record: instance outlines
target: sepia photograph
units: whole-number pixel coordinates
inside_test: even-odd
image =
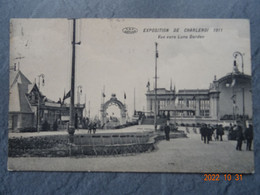
[[[8,171],[76,171],[111,172],[155,172],[178,173],[254,173],[254,146],[251,70],[250,31],[249,21],[244,19],[64,19],[10,19],[9,113],[8,118]]]

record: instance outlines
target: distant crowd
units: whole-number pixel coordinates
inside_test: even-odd
[[[247,128],[243,128],[243,125],[240,123],[235,124],[237,125],[232,125],[231,123],[228,130],[229,136],[234,136],[237,142],[236,146],[236,150],[242,151],[242,148],[243,141],[246,141],[246,150],[251,151],[253,138],[253,127],[250,123],[249,126]],[[218,125],[212,126],[208,124],[202,124],[201,128],[200,129],[201,139],[205,144],[207,143],[208,145],[210,141],[213,141],[213,137],[215,141],[223,141],[224,129],[222,125]],[[193,127],[194,134],[195,133],[197,133],[197,131],[195,127]],[[189,130],[187,126],[186,128],[186,132],[189,133]]]
[[[91,135],[92,131],[94,135],[95,134],[97,129],[99,125],[99,121],[95,121],[95,120],[92,121],[87,118],[83,118],[82,123],[82,128],[84,129],[88,129],[88,133],[90,133]]]
[[[217,140],[223,141],[224,130],[222,126],[221,125],[217,125],[214,127],[210,125],[202,124],[202,127],[200,129],[201,139],[206,145],[206,143],[209,144],[209,140],[210,141],[214,140],[212,138],[213,136],[216,142],[216,140],[219,141]]]

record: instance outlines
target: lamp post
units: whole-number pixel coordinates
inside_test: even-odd
[[[235,59],[236,62],[237,57],[240,56],[241,57],[241,61],[242,65],[241,63],[242,67],[242,74],[244,74],[244,66],[243,55],[245,54],[240,53],[242,52],[237,51],[233,53],[233,55]]]
[[[40,105],[41,101],[40,88],[41,82],[43,87],[45,83],[44,78],[45,77],[44,74],[40,74],[39,76],[38,74],[38,91],[39,89],[38,94],[38,102],[37,117],[37,132],[41,131],[40,130],[40,124],[41,126],[40,121]]]
[[[78,99],[77,102],[79,106],[80,103],[80,97],[82,94],[82,87],[83,86],[79,85],[77,87],[77,95]]]
[[[157,111],[158,107],[157,102],[157,78],[158,80],[157,73],[157,63],[158,53],[157,46],[158,48],[158,44],[159,43],[155,42],[155,85],[154,90],[155,98],[155,102],[154,117],[154,127],[156,132],[157,128]]]
[[[243,111],[242,116],[243,129],[245,132],[245,96],[244,87],[242,87],[242,113]],[[236,59],[234,61],[236,65],[236,60],[239,55],[241,58],[242,74],[244,74],[244,64],[243,55],[245,54],[240,53],[242,52],[237,51],[233,53],[233,57]]]

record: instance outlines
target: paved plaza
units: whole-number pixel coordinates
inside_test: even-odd
[[[143,132],[150,132],[154,131],[154,127],[151,125],[141,125],[137,126],[133,126],[127,127],[123,129],[108,129],[102,130],[98,129],[96,130],[96,134],[111,133],[124,133]],[[65,130],[61,130],[59,131],[46,131],[27,133],[9,133],[9,136],[10,138],[15,137],[30,137],[39,136],[58,135],[66,135],[69,133]],[[78,129],[80,130],[75,130],[75,135],[80,134],[89,134],[87,129]]]
[[[246,144],[243,142],[242,151],[238,151],[235,149],[236,141],[227,141],[227,135],[224,135],[223,141],[212,141],[208,144],[204,144],[201,140],[200,133],[199,135],[191,131],[187,134],[188,138],[184,138],[172,139],[169,141],[164,140],[160,141],[156,144],[156,150],[148,153],[133,154],[124,156],[109,156],[89,157],[89,156],[57,158],[8,158],[8,166],[10,170],[35,170],[58,171],[70,170],[73,171],[105,171],[128,172],[192,172],[197,173],[201,172],[220,173],[252,173],[254,170],[254,151],[245,151]],[[152,126],[137,126],[135,127],[128,128],[124,131],[152,131]],[[23,136],[31,136],[32,134],[36,134],[40,135],[54,133],[52,132],[41,132],[37,133],[23,134]],[[105,132],[121,132],[124,130],[108,130]],[[22,134],[9,134],[10,137],[21,135]],[[96,132],[101,134],[101,130]],[[57,132],[62,134],[67,132]],[[81,131],[75,133],[82,133]]]

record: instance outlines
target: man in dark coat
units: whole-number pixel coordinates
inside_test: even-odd
[[[169,121],[167,121],[167,123],[164,128],[166,140],[169,141],[170,141],[170,130]]]
[[[219,140],[220,132],[220,125],[217,125],[216,128],[216,140]]]
[[[203,137],[202,133],[203,135],[202,130],[203,126],[202,124],[199,130],[201,135],[201,141],[203,141]]]
[[[93,131],[93,135],[94,133],[95,135],[97,126],[96,122],[94,122],[92,127]]]
[[[224,135],[224,130],[221,124],[220,126],[219,124],[218,128],[218,132],[220,139],[220,141],[224,141],[223,140],[222,136]]]
[[[251,151],[251,147],[253,138],[253,127],[250,123],[249,128],[246,129],[245,133],[245,137],[247,141],[247,145],[246,149],[250,151]]]
[[[210,140],[211,142],[212,140],[212,136],[213,132],[211,127],[208,123],[208,125],[206,125],[205,129],[206,127],[206,131],[207,143],[208,145]]]
[[[201,134],[201,135],[203,138],[205,145],[207,141],[208,144],[208,131],[207,133],[208,130],[206,124],[203,124],[200,130]]]
[[[88,133],[90,133],[90,135],[93,128],[93,122],[89,122],[88,129]]]
[[[236,131],[237,129],[237,137],[236,135],[237,143],[236,150],[237,150],[241,151],[242,149],[242,142],[244,138],[242,128],[240,125],[238,125]]]

